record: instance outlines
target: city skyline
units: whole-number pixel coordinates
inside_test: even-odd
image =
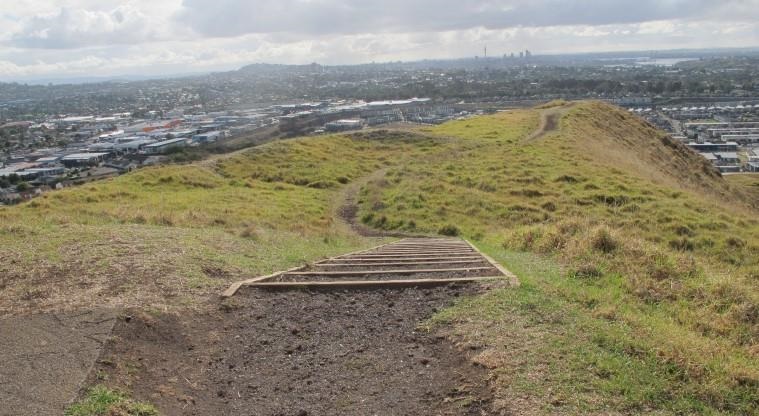
[[[335,0],[304,0],[246,2],[242,1],[171,0],[158,3],[138,0],[128,2],[79,0],[63,2],[27,0],[4,5],[0,17],[0,81],[74,77],[155,76],[228,70],[256,62],[295,64],[318,62],[326,65],[470,57],[482,54],[485,44],[491,57],[527,49],[542,54],[759,46],[759,0],[735,0],[719,2],[673,0],[636,2],[595,0],[591,2],[545,0],[528,3],[512,1],[463,1],[444,3],[421,0],[408,2],[390,1],[377,5]]]

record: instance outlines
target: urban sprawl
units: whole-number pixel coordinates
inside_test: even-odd
[[[759,172],[759,52],[744,51],[678,52],[642,57],[637,53],[543,56],[526,51],[493,57],[454,60],[338,66],[305,65],[295,66],[255,64],[233,71],[191,77],[138,81],[103,82],[86,84],[32,85],[0,82],[0,204],[14,204],[51,190],[118,175],[140,167],[171,161],[183,161],[220,147],[224,152],[281,138],[347,131],[404,123],[435,124],[472,115],[530,106],[556,99],[595,99],[615,103],[664,130],[713,163],[722,173]]]

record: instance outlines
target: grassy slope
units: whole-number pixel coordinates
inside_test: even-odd
[[[391,165],[435,146],[431,141],[407,135],[390,140],[356,139],[329,137],[272,143],[233,155],[201,163],[150,168],[110,180],[49,194],[20,206],[0,208],[0,313],[89,306],[95,298],[100,305],[164,307],[190,305],[234,281],[246,276],[263,274],[307,261],[375,244],[372,240],[359,237],[334,218],[335,205],[346,183],[378,168]]]
[[[759,202],[759,174],[755,173],[749,173],[747,174],[741,174],[727,175],[726,177],[727,181],[736,187],[742,188],[747,194],[751,196],[754,200]]]
[[[583,102],[562,118],[561,131],[536,142],[524,143],[511,127],[522,115],[504,114],[452,123],[428,130],[429,134],[465,138],[451,146],[451,157],[434,163],[417,163],[389,171],[385,179],[376,181],[364,189],[363,220],[385,228],[403,227],[411,220],[417,230],[432,231],[451,223],[519,273],[526,285],[516,292],[502,291],[471,301],[437,318],[456,325],[458,335],[466,339],[476,334],[475,344],[486,347],[485,357],[501,370],[515,365],[510,350],[516,345],[536,345],[541,355],[522,356],[511,374],[535,376],[520,384],[505,376],[499,386],[504,397],[527,397],[523,412],[553,401],[557,406],[543,411],[560,413],[617,410],[632,412],[654,409],[667,412],[702,412],[755,413],[759,402],[759,292],[756,288],[759,271],[758,223],[729,186],[702,161],[622,111],[602,104]],[[549,271],[532,267],[536,264],[552,264]],[[523,256],[517,253],[527,251],[539,255]]]

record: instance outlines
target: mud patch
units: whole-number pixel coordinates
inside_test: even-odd
[[[443,337],[418,329],[421,322],[460,296],[483,287],[477,284],[429,289],[324,291],[277,291],[247,288],[223,305],[198,316],[136,315],[129,321],[123,320],[115,328],[116,337],[108,346],[94,374],[98,374],[110,385],[131,390],[136,399],[152,401],[166,415],[346,415],[492,415],[486,369],[469,360],[477,351],[459,351]]]

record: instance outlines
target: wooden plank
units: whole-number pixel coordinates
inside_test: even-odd
[[[269,275],[261,276],[236,282],[232,283],[227,290],[222,293],[222,297],[232,297],[243,285],[247,285],[252,283],[264,281],[281,275],[290,272],[303,269],[307,267],[306,265],[301,265],[290,269],[273,273]],[[369,248],[349,253],[343,255],[356,255],[370,251],[376,250],[383,247],[395,243],[391,242]],[[333,258],[322,260],[323,261],[328,261]]]
[[[253,283],[260,282],[276,277],[286,273],[304,269],[307,266],[299,266],[291,268],[285,271],[281,271],[273,273],[269,275],[261,276],[233,283],[229,288],[222,293],[222,297],[230,297],[234,295],[243,285],[248,285]]]
[[[246,286],[258,288],[281,288],[285,289],[300,288],[360,287],[368,288],[375,287],[433,286],[437,286],[455,283],[468,283],[503,280],[505,276],[489,276],[485,277],[456,278],[444,279],[410,279],[394,280],[372,281],[367,280],[355,281],[315,281],[307,282],[269,282],[253,283]]]
[[[287,270],[234,283],[221,295],[225,297],[233,296],[242,286],[279,288],[320,287],[382,287],[405,286],[425,286],[504,279],[508,279],[511,285],[519,286],[518,278],[467,240],[444,238],[409,238],[384,244],[375,247],[321,260],[314,264],[321,266],[371,266],[429,264],[457,264],[487,262],[493,267],[451,268],[445,269],[391,270],[351,271],[301,272],[307,266],[299,266]],[[353,281],[348,280],[297,282],[272,282],[271,279],[285,274],[298,275],[361,275],[435,273],[462,271],[491,270],[496,268],[504,276],[471,277],[444,279],[409,279],[374,281],[367,280]],[[456,249],[468,248],[469,250],[462,253]],[[441,242],[444,247],[433,247]],[[434,252],[431,254],[422,254],[426,252]],[[383,251],[387,254],[376,254]],[[389,251],[378,250],[383,248]],[[336,262],[332,264],[324,263]]]
[[[456,255],[477,255],[478,253],[474,251],[470,251],[466,252],[443,253],[429,252],[419,252],[397,253],[370,253],[362,254],[362,256],[374,256],[372,257],[381,256],[395,256],[399,257],[418,256],[433,256],[442,257]]]
[[[399,241],[398,243],[424,243],[433,242],[454,243],[459,243],[464,239],[458,238],[431,238],[425,237],[423,238],[406,238]]]
[[[289,276],[339,276],[362,275],[400,274],[411,274],[434,273],[459,272],[474,271],[489,270],[496,267],[489,267],[452,268],[432,269],[416,269],[394,270],[370,270],[348,271],[319,271],[297,272],[293,272],[283,273]]]
[[[328,261],[342,257],[347,256],[357,255],[369,252],[395,243],[387,243],[367,249],[358,251],[351,252],[346,254],[340,254],[342,255],[332,257],[315,262],[314,264],[316,264]]]
[[[453,251],[475,251],[468,247],[454,248],[428,249],[429,248],[409,249],[398,249],[391,247],[386,247],[372,252],[377,253],[447,253]]]
[[[405,248],[447,248],[464,247],[468,248],[469,246],[463,243],[461,244],[405,244],[395,243],[390,245],[390,247]]]
[[[445,256],[447,255],[456,256],[476,254],[477,253],[473,251],[468,251],[466,252],[444,253],[420,253],[398,254],[384,254],[362,253],[361,256],[364,257],[378,258],[387,257],[401,257],[424,256]],[[344,258],[348,256],[346,256],[335,257],[338,258]]]
[[[431,257],[423,256],[425,257],[407,256],[397,256],[397,258],[369,257],[359,257],[337,258],[326,260],[323,262],[329,261],[364,261],[368,262],[377,261],[400,261],[431,260],[440,260],[441,257]],[[481,258],[481,256],[462,256],[442,257],[450,260],[456,259],[457,260],[472,259]],[[318,262],[317,264],[321,264],[322,262]]]
[[[408,262],[384,263],[338,263],[330,264],[324,263],[316,264],[313,266],[322,267],[346,267],[371,266],[394,266],[417,265],[451,264],[460,264],[483,263],[487,263],[487,260],[483,258],[478,258],[473,260],[443,261],[430,261]]]
[[[518,278],[515,274],[508,270],[493,259],[493,258],[482,252],[468,240],[464,240],[475,250],[491,264],[500,271],[503,275],[507,277],[511,286],[517,287],[521,284]]]

